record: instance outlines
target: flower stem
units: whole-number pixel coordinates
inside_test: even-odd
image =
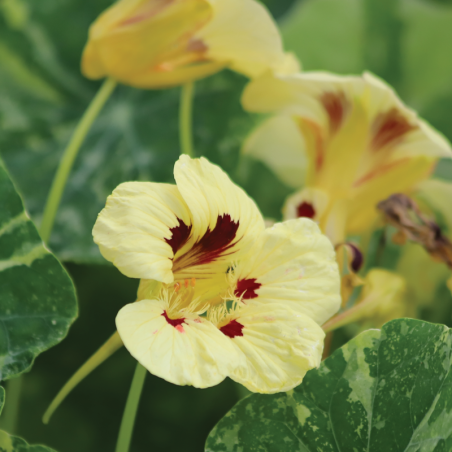
[[[189,82],[182,86],[180,104],[179,125],[181,154],[186,154],[194,158],[192,127],[192,115],[194,92],[194,82]]]
[[[42,239],[46,244],[49,240],[54,223],[56,215],[67,180],[76,157],[83,142],[93,123],[118,83],[109,77],[103,84],[81,119],[69,143],[64,152],[52,184],[47,200],[40,228],[40,232]]]
[[[351,308],[337,315],[324,324],[322,326],[323,330],[327,333],[335,330],[339,328],[355,321],[359,320],[369,313],[369,309],[378,301],[375,297],[371,295]]]
[[[11,434],[16,434],[19,415],[19,408],[22,388],[23,382],[23,375],[18,377],[7,381],[6,388],[6,402],[4,410],[1,417],[0,428],[6,431]]]
[[[140,398],[144,383],[147,371],[139,362],[136,368],[126,404],[121,424],[115,452],[128,452],[130,446],[132,435],[134,425]]]
[[[107,341],[107,342],[100,347],[77,371],[68,381],[59,392],[50,405],[44,414],[43,419],[43,423],[47,424],[55,411],[73,389],[88,375],[96,368],[120,348],[123,344],[119,335],[116,331]]]

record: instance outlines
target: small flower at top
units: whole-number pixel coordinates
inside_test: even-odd
[[[108,76],[122,83],[142,88],[161,88],[179,85],[208,76],[227,67],[251,77],[259,75],[268,69],[285,70],[287,63],[278,29],[265,7],[255,0],[121,0],[110,7],[92,24],[82,60],[82,71],[87,78],[96,79]]]
[[[116,321],[119,334],[129,352],[152,373],[176,384],[208,387],[217,384],[228,376],[255,392],[270,393],[289,390],[299,384],[308,370],[319,365],[322,353],[324,333],[320,326],[336,312],[340,305],[339,276],[333,247],[314,222],[308,219],[296,219],[265,228],[264,221],[254,202],[218,167],[203,159],[192,159],[182,155],[175,167],[176,185],[140,182],[122,183],[108,199],[105,209],[100,213],[93,231],[94,238],[105,258],[111,261],[127,276],[141,279],[137,302],[125,306],[118,314]],[[155,280],[161,283],[160,290],[155,291]]]
[[[439,134],[402,103],[390,87],[369,73],[359,76],[341,76],[319,72],[285,75],[268,73],[250,82],[243,95],[243,106],[250,111],[266,113],[273,112],[278,115],[266,121],[249,137],[244,151],[271,165],[282,180],[295,188],[305,187],[286,201],[285,218],[308,217],[314,219],[335,244],[343,243],[348,235],[367,233],[378,219],[377,204],[394,193],[408,193],[419,183],[429,177],[438,159],[452,156],[450,144]],[[279,141],[282,146],[274,146]]]

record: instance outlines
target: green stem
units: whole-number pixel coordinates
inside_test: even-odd
[[[54,223],[56,215],[66,183],[75,159],[82,144],[93,123],[116,86],[117,82],[109,78],[103,84],[81,119],[69,143],[64,152],[50,190],[47,200],[40,228],[40,232],[42,239],[46,244],[49,240]]]
[[[130,446],[132,435],[134,425],[140,398],[144,383],[145,378],[147,371],[139,362],[137,365],[123,415],[116,447],[116,452],[128,452]]]
[[[23,376],[19,376],[19,377],[12,379],[7,382],[6,389],[5,407],[1,417],[1,422],[0,424],[1,428],[11,434],[15,434],[17,429],[19,411],[20,397],[22,388],[23,380]]]
[[[373,295],[369,295],[368,297],[351,308],[348,309],[340,314],[337,315],[331,319],[322,326],[323,330],[327,333],[335,330],[350,323],[354,322],[362,318],[369,313],[369,309],[372,308],[375,303],[378,303],[378,299]]]
[[[116,332],[84,363],[62,388],[46,410],[43,417],[43,423],[47,424],[55,411],[60,405],[71,391],[88,375],[101,364],[119,349],[123,344],[118,332]]]
[[[180,138],[181,154],[186,154],[194,158],[192,129],[192,116],[194,92],[194,82],[190,82],[182,86],[180,105],[179,125],[180,133]]]

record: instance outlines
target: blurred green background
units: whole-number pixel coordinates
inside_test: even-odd
[[[31,372],[25,376],[17,433],[32,443],[45,443],[60,452],[112,451],[135,364],[124,348],[112,357],[77,388],[60,408],[48,427],[41,423],[41,416],[55,394],[73,373],[114,331],[114,318],[120,307],[134,300],[137,284],[103,261],[91,237],[91,228],[106,198],[119,183],[128,180],[149,180],[172,183],[172,167],[178,156],[178,89],[150,92],[119,86],[95,124],[78,158],[64,197],[50,246],[65,263],[77,286],[81,315],[63,342],[38,358]],[[0,0],[0,152],[33,219],[38,223],[57,163],[73,129],[99,85],[82,78],[78,65],[89,25],[111,2],[104,0]],[[304,70],[327,70],[345,74],[372,71],[394,86],[404,100],[450,139],[452,134],[452,0],[266,0],[266,4],[280,24],[286,47],[301,58]],[[239,100],[247,79],[228,70],[197,83],[194,116],[194,134],[197,153],[222,166],[257,202],[265,216],[278,219],[283,201],[291,190],[280,182],[260,163],[240,158],[240,143],[259,119],[242,111]],[[201,451],[209,431],[245,392],[229,380],[216,387],[206,390],[175,386],[148,374],[138,415],[132,449],[136,452]],[[435,321],[451,324],[450,307],[434,311]],[[442,161],[437,170],[438,177],[452,179],[452,166]]]

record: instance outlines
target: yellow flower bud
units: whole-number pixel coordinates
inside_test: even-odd
[[[96,79],[108,76],[123,83],[142,88],[160,88],[174,86],[205,77],[228,67],[251,77],[258,75],[269,69],[285,69],[287,64],[278,30],[272,19],[264,7],[254,0],[121,0],[110,7],[92,24],[82,60],[82,73],[89,78]]]

